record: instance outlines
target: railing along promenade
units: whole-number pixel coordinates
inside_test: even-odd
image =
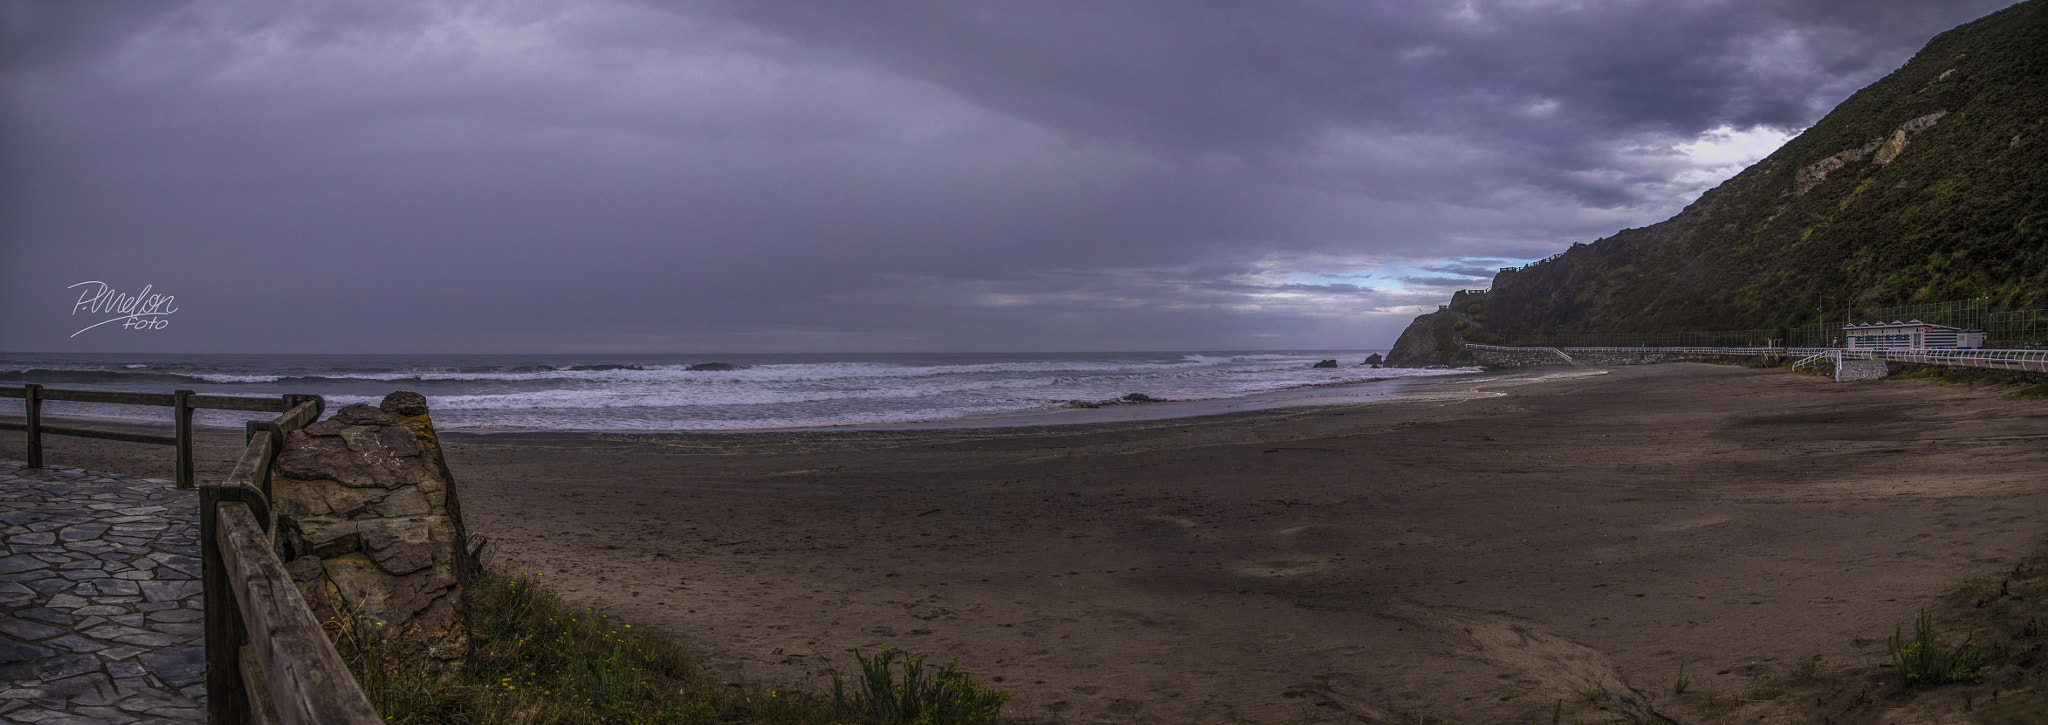
[[[1625,354],[1631,355],[1650,354],[1749,357],[1800,357],[1820,355],[1835,359],[1870,360],[1955,367],[1966,367],[2027,372],[2048,372],[2048,350],[1940,349],[1861,349],[1788,347],[1565,347],[1505,346],[1465,343],[1466,348],[1498,352],[1553,352],[1572,361],[1572,355]]]
[[[24,423],[0,422],[0,429],[25,431],[27,465],[42,468],[41,435],[48,434],[176,446],[177,487],[193,488],[191,415],[196,408],[282,413],[271,421],[251,420],[245,424],[247,445],[225,482],[197,484],[200,511],[208,722],[213,725],[341,723],[367,725],[382,722],[313,615],[275,553],[270,510],[270,470],[285,435],[317,420],[325,405],[320,396],[288,394],[275,398],[200,395],[183,390],[168,394],[46,389],[33,384],[0,388],[0,397],[24,399]],[[174,431],[168,436],[44,424],[40,404],[47,400],[173,408]]]

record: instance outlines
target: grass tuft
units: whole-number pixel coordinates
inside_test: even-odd
[[[1911,688],[1959,682],[1974,682],[1980,680],[1982,667],[1990,660],[1989,654],[1978,647],[1969,639],[1951,649],[1940,646],[1936,640],[1930,615],[1923,609],[1916,621],[1916,633],[1912,641],[1903,640],[1901,632],[1897,631],[1887,639],[1892,659],[1906,687]]]
[[[1009,694],[988,689],[980,682],[968,678],[955,662],[948,662],[927,676],[923,657],[906,657],[901,660],[902,679],[899,683],[896,678],[898,652],[884,647],[871,656],[855,652],[861,674],[850,691],[837,675],[832,679],[832,700],[835,706],[866,717],[877,723],[912,725],[972,725],[996,721],[1004,702],[1010,699]]]
[[[466,590],[470,611],[472,654],[463,666],[440,665],[394,651],[377,632],[378,623],[359,616],[329,621],[330,635],[376,709],[389,723],[520,723],[524,725],[586,725],[738,722],[801,725],[836,723],[993,723],[1007,694],[986,689],[950,663],[925,676],[921,658],[907,658],[904,683],[886,682],[884,691],[894,694],[908,684],[925,720],[887,719],[859,703],[783,689],[728,685],[705,678],[694,660],[670,638],[641,634],[607,616],[569,606],[531,576],[510,577],[484,571],[472,578]],[[874,680],[867,668],[877,658],[862,658],[863,681]]]

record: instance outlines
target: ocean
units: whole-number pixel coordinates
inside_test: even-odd
[[[999,354],[509,355],[168,355],[0,354],[0,385],[35,383],[54,388],[163,392],[187,388],[204,394],[263,396],[306,392],[325,396],[330,411],[350,403],[376,403],[393,390],[409,390],[427,395],[437,428],[449,431],[738,431],[919,424],[956,426],[982,420],[1099,405],[1135,394],[1168,401],[1221,401],[1317,387],[1388,385],[1419,377],[1476,372],[1472,369],[1387,369],[1360,365],[1372,351],[1292,351]],[[167,410],[49,402],[45,414],[167,421]],[[202,410],[194,417],[200,424],[237,425],[247,414]],[[689,369],[708,363],[723,363],[733,369]],[[1326,358],[1339,361],[1337,368],[1311,367]]]

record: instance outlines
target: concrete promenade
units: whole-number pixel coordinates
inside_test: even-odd
[[[1566,347],[1506,346],[1461,342],[1462,347],[1472,353],[1474,361],[1490,367],[1522,367],[1542,365],[1634,365],[1749,357],[1773,359],[1797,359],[1814,354],[1830,354],[1832,360],[1854,360],[2040,373],[2048,371],[2048,350],[1994,349],[1983,350],[1925,349],[1864,349],[1753,347]]]
[[[0,460],[0,720],[9,723],[196,723],[205,720],[203,631],[196,491],[177,491],[169,481],[52,466],[30,470],[22,461]]]

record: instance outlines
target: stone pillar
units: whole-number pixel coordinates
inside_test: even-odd
[[[463,586],[472,568],[453,483],[428,415],[425,398],[417,393],[399,392],[387,396],[379,407],[357,404],[344,407],[330,418],[289,434],[276,460],[272,496],[279,552],[318,617],[365,617],[402,651],[442,660],[456,660],[467,654],[468,636],[463,599]]]

